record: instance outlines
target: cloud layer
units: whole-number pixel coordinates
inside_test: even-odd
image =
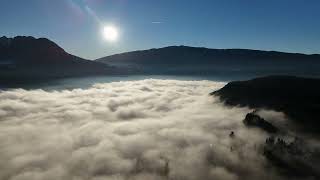
[[[87,180],[112,179],[149,180],[154,179],[191,180],[208,179],[225,180],[248,179],[281,179],[261,154],[260,145],[268,135],[257,129],[246,129],[241,122],[245,115],[251,109],[243,108],[226,108],[215,98],[207,95],[225,84],[209,81],[192,81],[158,80],[146,80],[97,84],[88,89],[80,89],[57,91],[29,90],[18,89],[0,92],[0,179],[21,180]],[[234,138],[228,137],[232,130],[235,134]]]

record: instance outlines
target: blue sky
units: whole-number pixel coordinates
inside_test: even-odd
[[[173,45],[184,45],[214,48],[243,48],[308,53],[320,53],[320,0],[315,0],[1,0],[0,7],[0,36],[28,35],[38,37],[46,37],[56,42],[68,52],[89,59],[93,59],[117,53],[134,50],[155,48]],[[110,24],[118,27],[120,34],[118,41],[111,43],[104,40],[101,34],[102,26]]]

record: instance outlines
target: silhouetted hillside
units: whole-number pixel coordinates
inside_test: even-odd
[[[218,74],[222,75],[241,74],[245,73],[257,75],[276,74],[287,74],[311,76],[320,76],[320,55],[311,55],[266,51],[242,49],[212,49],[181,46],[171,46],[164,48],[130,52],[105,57],[97,60],[97,61],[120,67],[123,67],[135,69],[137,73],[160,74],[197,74],[201,75],[206,74]]]
[[[65,77],[81,76],[105,74],[110,74],[115,73],[115,68],[113,68],[104,64],[83,59],[66,53],[63,49],[53,42],[45,38],[41,38],[37,39],[33,37],[18,36],[13,38],[1,37],[0,40],[0,70],[1,82],[6,82],[13,83],[19,81],[30,81],[42,79]]]
[[[303,78],[287,76],[270,76],[246,81],[237,81],[229,83],[221,89],[210,94],[213,95],[217,95],[228,105],[233,105],[248,106],[254,108],[266,108],[284,112],[291,119],[306,127],[310,130],[318,131],[320,127],[319,115],[320,109],[320,79]]]

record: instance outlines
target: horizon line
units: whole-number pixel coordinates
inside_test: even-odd
[[[65,48],[53,40],[49,39],[51,38],[40,36],[42,37],[38,37],[30,35],[18,35],[13,37],[9,37],[5,35],[1,36],[0,35],[0,39],[3,38],[12,39],[18,37],[31,37],[37,40],[40,39],[46,39],[54,43],[61,48],[67,53],[78,57],[84,59],[93,61],[107,57],[123,54],[134,52],[145,51],[157,49],[161,49],[173,47],[182,47],[197,48],[201,48],[211,50],[246,50],[259,51],[270,52],[285,53],[289,54],[306,55],[311,56],[316,55],[314,56],[319,55],[320,57],[320,53],[307,53],[303,52],[287,51],[278,50],[268,49],[240,48],[219,48],[202,46],[182,45],[183,44],[177,45],[171,45],[156,47],[147,48],[143,49],[136,49],[127,51],[123,51],[121,52],[103,56],[98,58],[84,58],[78,55],[67,52]]]

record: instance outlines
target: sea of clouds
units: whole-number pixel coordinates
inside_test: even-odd
[[[217,180],[256,179],[282,179],[262,154],[260,147],[268,136],[265,132],[258,129],[247,129],[242,122],[246,114],[252,110],[247,108],[233,107],[226,107],[216,97],[208,96],[209,93],[222,87],[224,83],[209,81],[186,81],[146,79],[148,80],[118,82],[98,84],[86,89],[81,89],[54,91],[15,89],[0,92],[0,180],[95,180],[110,179],[120,180],[124,179],[135,180],[198,180],[213,179]],[[265,112],[264,116],[283,118],[283,113]],[[232,130],[236,134],[233,139],[229,135]]]

